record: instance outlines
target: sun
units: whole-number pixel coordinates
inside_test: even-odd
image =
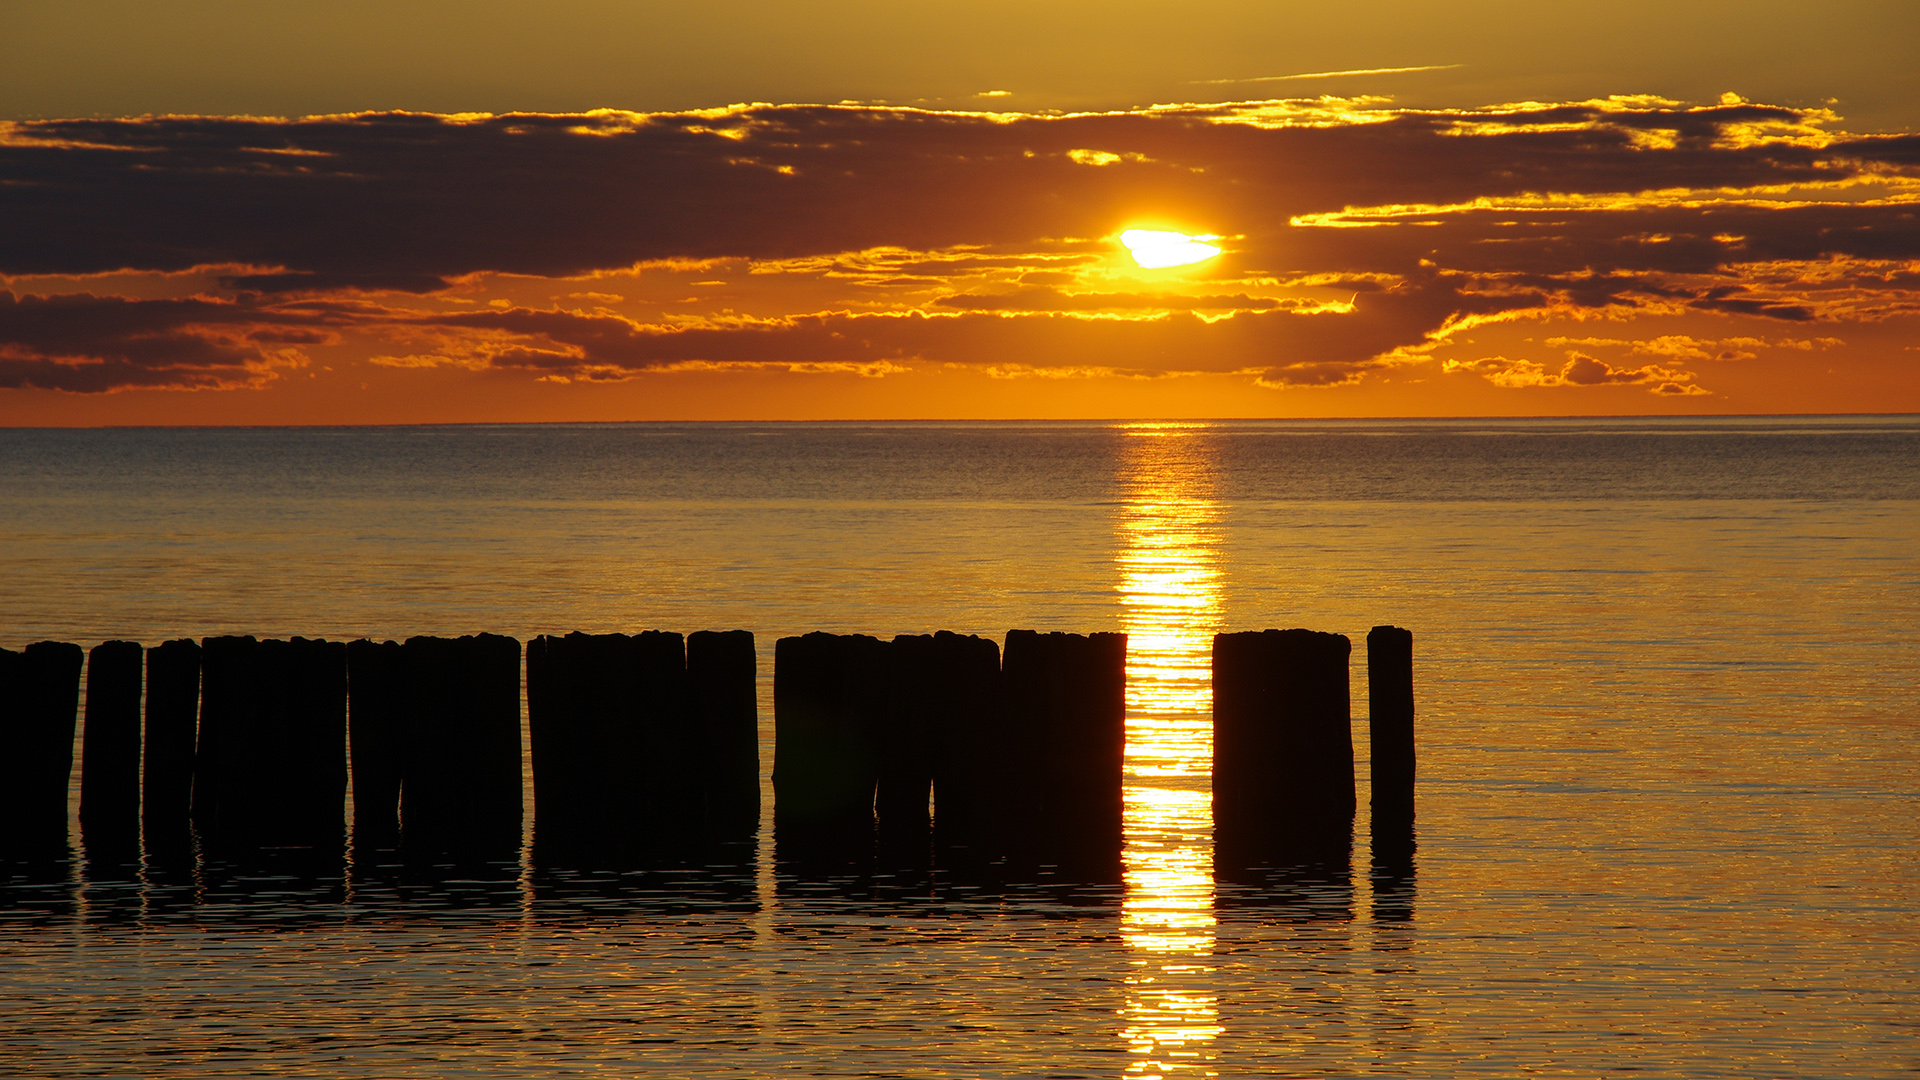
[[[1119,238],[1141,268],[1156,269],[1194,264],[1220,255],[1223,249],[1206,242],[1221,239],[1214,235],[1200,235],[1194,236],[1172,231],[1129,229],[1120,233]]]

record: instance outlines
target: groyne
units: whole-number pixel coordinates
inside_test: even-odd
[[[55,641],[0,652],[0,860],[45,860],[66,854],[68,784],[78,764],[80,834],[90,863],[178,862],[194,855],[241,862],[259,852],[297,850],[335,859],[350,845],[356,862],[488,863],[518,859],[527,804],[536,864],[590,869],[698,863],[751,846],[761,821],[757,650],[750,631],[540,635],[526,644],[497,634],[351,642],[223,636],[154,645],[108,640],[90,651]],[[778,639],[774,652],[773,841],[782,865],[826,873],[937,866],[959,872],[1019,872],[1043,867],[1078,880],[1118,880],[1123,848],[1127,635],[1077,634],[1011,630],[1003,641],[948,632],[893,637],[816,633]],[[1350,847],[1356,802],[1348,637],[1299,629],[1217,634],[1213,642],[1213,796],[1216,866],[1224,870],[1340,858]],[[1412,633],[1382,625],[1365,642],[1375,849],[1411,850],[1415,773]],[[522,674],[532,794],[522,786]],[[84,729],[78,728],[82,671],[87,687]]]

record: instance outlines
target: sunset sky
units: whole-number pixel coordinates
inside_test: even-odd
[[[1920,8],[1909,3],[1319,4],[834,4],[629,4],[0,4],[0,424],[213,424],[757,418],[1389,416],[1920,411]],[[1184,266],[1144,269],[1119,238],[1128,229],[1200,236],[1221,254]]]

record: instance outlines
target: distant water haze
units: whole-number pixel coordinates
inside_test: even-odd
[[[1103,895],[850,897],[778,879],[767,856],[725,902],[635,894],[560,906],[523,880],[484,911],[360,892],[163,908],[77,871],[51,929],[0,906],[0,1049],[52,1075],[139,1057],[155,1076],[263,1069],[315,1075],[444,1075],[452,1053],[473,1073],[626,1069],[692,1076],[768,1071],[803,1057],[818,1075],[1506,1075],[1526,1071],[1697,1076],[1889,1074],[1910,1066],[1916,989],[1914,811],[1919,804],[1920,418],[1766,419],[1152,423],[682,424],[390,428],[0,430],[0,645],[245,633],[281,637],[749,628],[759,640],[763,772],[771,766],[773,640],[801,632],[1123,630],[1129,634],[1124,885]],[[1215,632],[1299,626],[1351,636],[1360,812],[1351,867],[1260,890],[1213,881],[1209,653]],[[1408,877],[1370,872],[1364,635],[1381,622],[1413,630],[1419,742],[1418,848]]]

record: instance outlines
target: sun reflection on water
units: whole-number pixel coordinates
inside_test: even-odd
[[[1212,981],[1215,920],[1212,870],[1210,640],[1219,622],[1222,590],[1218,545],[1219,504],[1212,498],[1212,464],[1203,424],[1137,424],[1126,426],[1122,453],[1124,497],[1116,556],[1128,643],[1123,938],[1133,956],[1122,1035],[1131,1050],[1126,1075],[1213,1074],[1211,1043],[1222,1032]]]

